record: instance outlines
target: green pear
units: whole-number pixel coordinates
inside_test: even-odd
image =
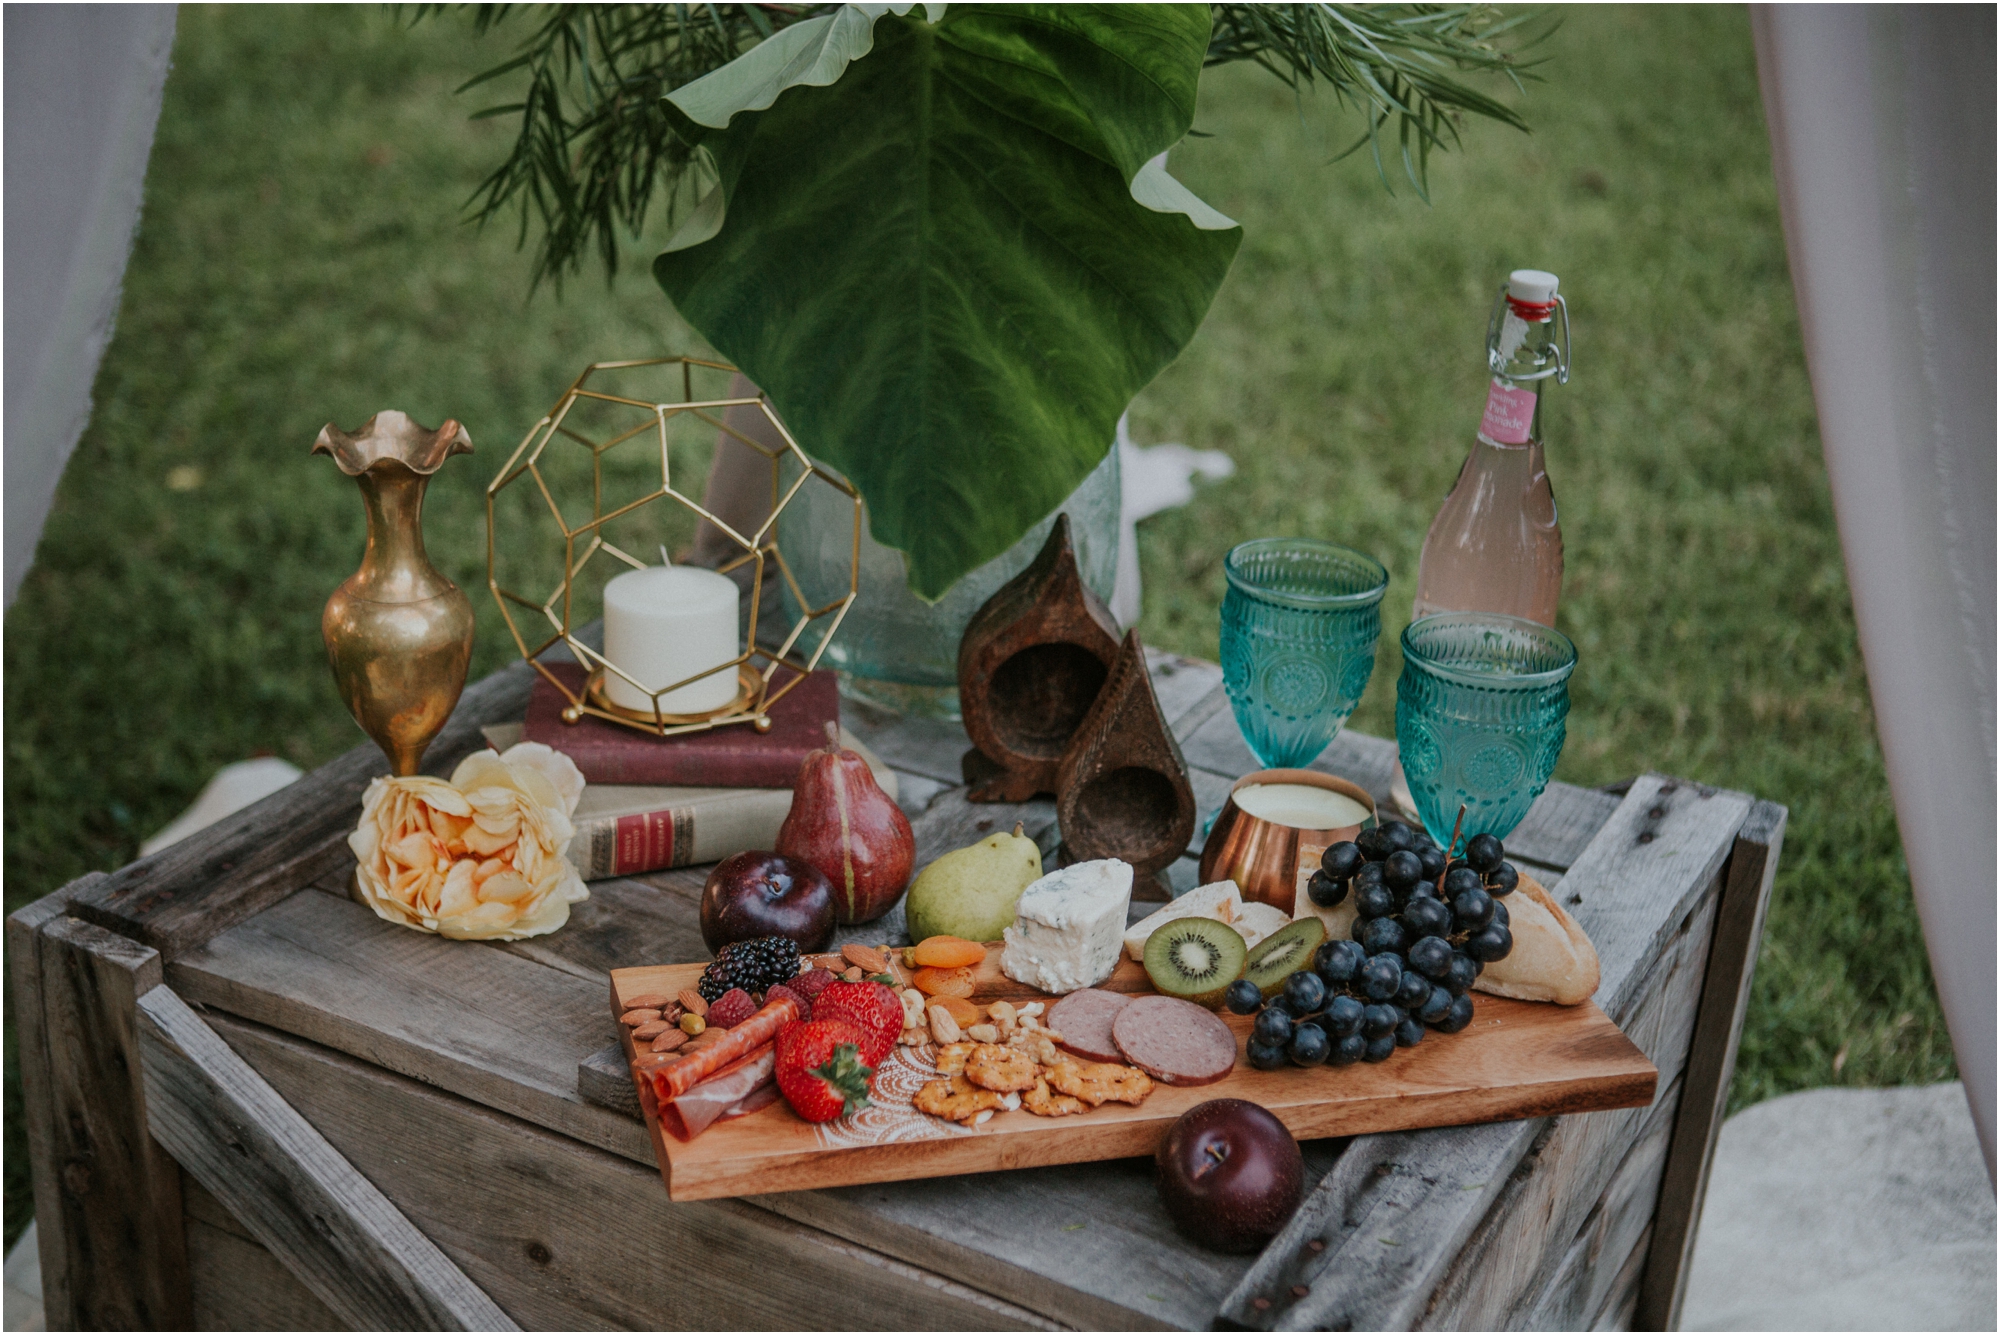
[[[946,853],[924,868],[908,891],[904,910],[912,943],[937,935],[950,935],[980,943],[998,940],[1015,919],[1017,902],[1025,889],[1042,875],[1041,855],[1035,843],[1023,835],[1019,822],[1012,833],[996,833],[975,844]]]

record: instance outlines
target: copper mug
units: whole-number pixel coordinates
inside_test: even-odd
[[[1200,885],[1226,879],[1234,880],[1245,900],[1267,903],[1292,916],[1299,886],[1317,864],[1318,853],[1331,844],[1351,839],[1377,823],[1376,802],[1365,789],[1347,780],[1307,769],[1270,769],[1253,772],[1238,780],[1217,816],[1205,842],[1199,866]],[[1245,812],[1237,805],[1236,792],[1252,784],[1267,785],[1290,784],[1331,790],[1360,804],[1368,814],[1358,823],[1330,829],[1315,829],[1283,824]],[[1300,872],[1300,853],[1310,853],[1313,865]]]

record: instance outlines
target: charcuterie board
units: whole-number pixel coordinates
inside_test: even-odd
[[[1378,1064],[1258,1071],[1242,1063],[1223,1081],[1192,1088],[1159,1084],[1139,1106],[1109,1103],[1078,1115],[1050,1119],[1016,1109],[972,1130],[919,1112],[910,1104],[919,1087],[936,1076],[930,1045],[897,1048],[879,1069],[871,1106],[839,1121],[814,1125],[799,1119],[782,1100],[751,1114],[722,1121],[688,1142],[664,1132],[648,1079],[635,1080],[670,1199],[680,1201],[960,1174],[1148,1155],[1182,1111],[1212,1098],[1236,1097],[1263,1104],[1301,1140],[1649,1105],[1655,1093],[1656,1067],[1593,1002],[1571,1007],[1476,995],[1473,1024],[1457,1035],[1436,1034]],[[704,963],[621,969],[610,974],[613,1014],[624,1014],[628,998],[693,988]],[[999,973],[997,948],[979,968],[975,1001],[1041,999],[1041,995]],[[1137,994],[1152,990],[1142,968],[1123,959],[1104,989]],[[1251,1019],[1224,1015],[1241,1044]],[[620,1026],[628,1062],[638,1055],[628,1030]]]

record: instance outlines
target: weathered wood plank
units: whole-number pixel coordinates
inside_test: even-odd
[[[1149,674],[1163,717],[1178,738],[1189,733],[1217,709],[1228,707],[1222,692],[1222,672],[1217,664],[1148,647],[1145,652]]]
[[[348,1326],[387,1329],[495,1330],[519,1328],[198,1017],[171,989],[157,986],[136,1002],[148,1124],[157,1140],[293,1274]]]
[[[576,1062],[615,1036],[602,985],[498,950],[423,934],[384,921],[359,904],[317,893],[293,896],[192,951],[171,967],[170,980],[182,997],[291,1032],[645,1163],[652,1160],[645,1132],[630,1119],[582,1101],[576,1093]]]
[[[360,1171],[379,1184],[404,1214],[524,1327],[558,1329],[832,1329],[1048,1328],[1048,1321],[1025,1308],[943,1277],[930,1267],[893,1261],[866,1232],[826,1233],[735,1200],[681,1205],[668,1202],[649,1159],[644,1167],[297,1038],[226,1015],[210,1014],[213,1028]]]
[[[171,1329],[187,1327],[192,1317],[181,1217],[180,1171],[148,1133],[136,1018],[137,1000],[161,982],[161,956],[151,948],[67,915],[43,922],[37,935],[54,1136],[46,1150],[63,1195],[60,1211],[42,1222],[41,1234],[60,1234],[62,1289],[43,1295],[49,1326],[56,1329]]]
[[[389,770],[385,757],[371,742],[351,750],[276,793],[194,835],[131,864],[75,897],[74,914],[156,948],[169,961],[279,901],[347,858],[345,840],[358,820],[366,781]],[[460,758],[486,745],[478,726],[523,713],[534,673],[518,662],[465,690],[446,727],[426,752],[425,772],[447,774]]]
[[[104,872],[93,872],[7,916],[5,939],[10,1014],[14,1027],[36,1218],[44,1221],[37,1233],[38,1254],[46,1311],[69,1312],[72,1300],[67,1275],[65,1203],[57,1171],[59,1139],[45,1008],[39,932],[43,925],[65,914],[70,897],[76,889],[102,878]]]
[[[1359,1138],[1226,1301],[1221,1312],[1230,1321],[1262,1327],[1404,1328],[1415,1321],[1541,1126],[1518,1124]],[[1675,936],[1687,932],[1692,914],[1747,815],[1750,799],[1649,775],[1639,781],[1565,876],[1560,897],[1593,939],[1603,972],[1598,1001],[1660,1067],[1663,1086],[1676,1078],[1685,1057],[1650,1043],[1637,1022],[1649,979],[1665,983],[1656,965]],[[1280,1303],[1296,1283],[1309,1286],[1306,1298]],[[1327,1250],[1313,1254],[1306,1245],[1317,1238]],[[1608,1113],[1591,1118],[1631,1119],[1630,1113]]]
[[[261,1245],[195,1216],[191,1209],[185,1225],[192,1294],[193,1329],[205,1331],[313,1331],[345,1329],[338,1318]]]
[[[1550,1281],[1525,1314],[1517,1315],[1511,1323],[1525,1329],[1558,1330],[1587,1330],[1615,1308],[1624,1297],[1618,1286],[1622,1268],[1652,1225],[1671,1134],[1672,1119],[1663,1115],[1649,1121],[1569,1247]],[[1679,1094],[1662,1109],[1678,1107]]]
[[[1628,1153],[1620,1150],[1670,1126],[1682,1088],[1704,968],[1710,953],[1719,883],[1688,918],[1686,927],[1652,964],[1628,1027],[1628,1034],[1663,1066],[1661,1092],[1651,1108],[1611,1115],[1559,1118],[1526,1173],[1518,1170],[1469,1240],[1460,1247],[1431,1298],[1425,1323],[1460,1328],[1486,1328],[1516,1323],[1555,1283],[1566,1252]]]
[[[1716,933],[1700,998],[1684,1099],[1679,1109],[1653,1233],[1656,1250],[1648,1259],[1633,1320],[1642,1329],[1677,1330],[1687,1277],[1716,1141],[1724,1116],[1758,951],[1787,821],[1787,808],[1767,801],[1756,802],[1736,838],[1725,875]]]

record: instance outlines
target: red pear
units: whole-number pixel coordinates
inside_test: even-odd
[[[831,880],[837,920],[843,925],[871,921],[888,912],[907,887],[914,871],[915,852],[913,833],[907,817],[878,784],[863,757],[840,746],[837,724],[827,723],[828,747],[808,753],[795,784],[792,806],[778,834],[776,852],[811,863]]]

